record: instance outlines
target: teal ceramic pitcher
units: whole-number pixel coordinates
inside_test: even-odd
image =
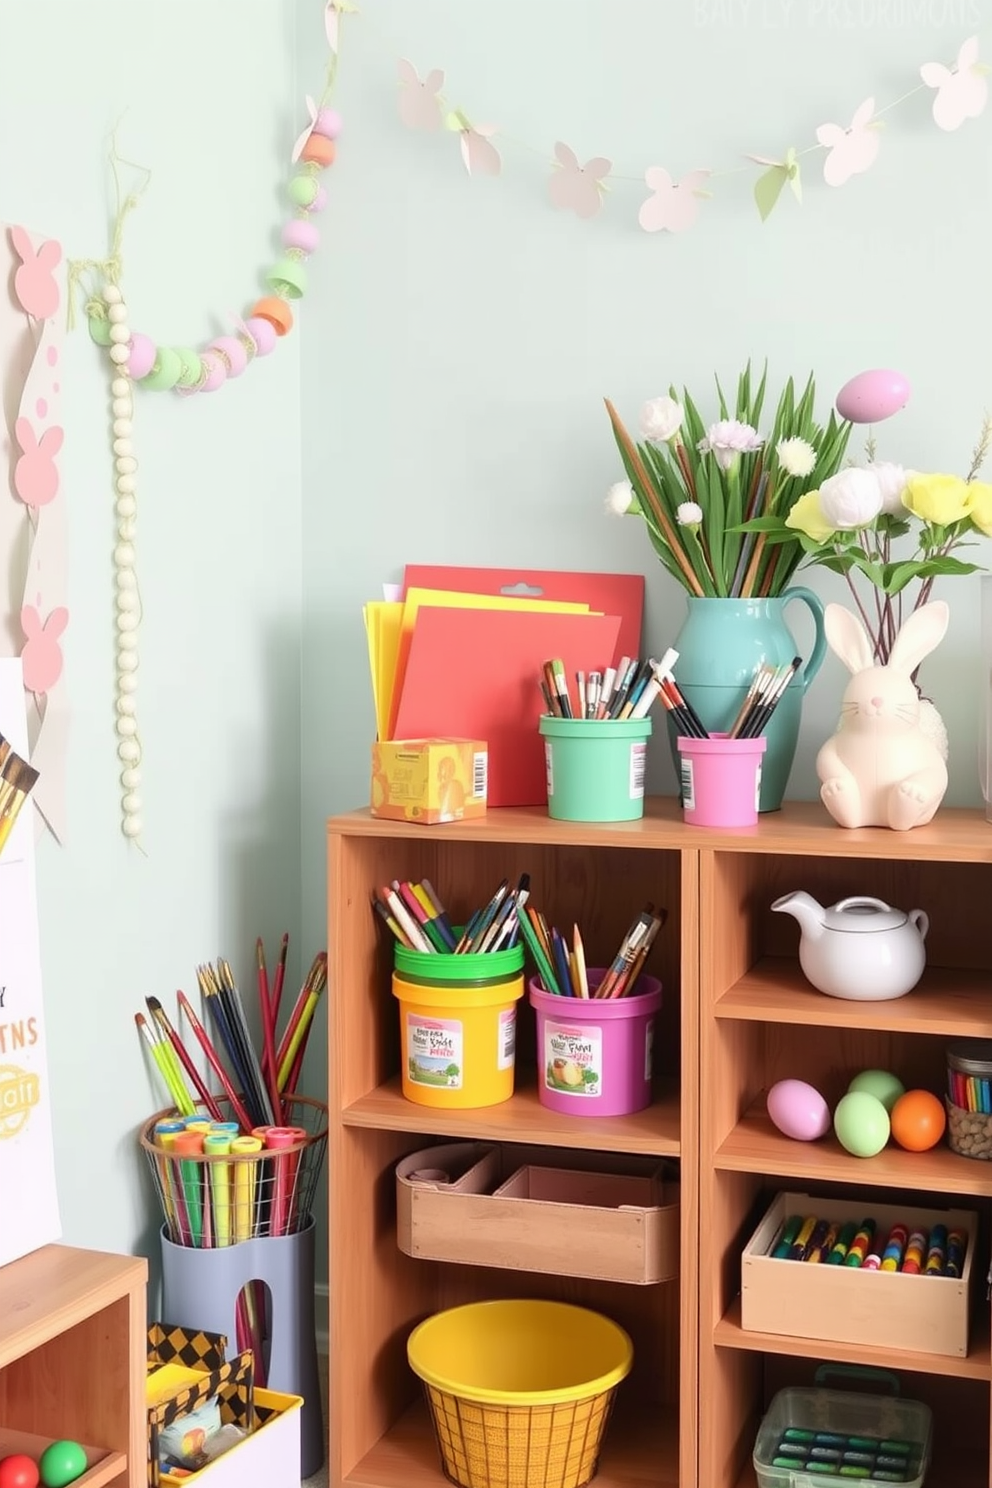
[[[816,630],[811,655],[797,671],[768,724],[759,802],[760,812],[776,811],[781,805],[796,750],[804,693],[822,664],[826,648],[822,602],[805,587],[791,587],[778,598],[729,599],[688,597],[688,616],[673,644],[680,656],[674,671],[679,686],[709,732],[729,731],[757,669],[763,662],[773,666],[789,665],[797,654],[797,645],[785,619],[785,607],[796,600],[807,604]],[[670,739],[677,775],[679,766],[675,729],[670,723]]]

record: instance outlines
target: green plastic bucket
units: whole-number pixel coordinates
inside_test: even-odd
[[[652,732],[651,718],[616,720],[563,719],[545,714],[540,720],[540,733],[544,737],[549,815],[554,819],[584,822],[612,822],[634,820],[643,816],[646,743]]]

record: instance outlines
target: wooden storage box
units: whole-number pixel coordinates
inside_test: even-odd
[[[741,1327],[746,1331],[878,1346],[899,1350],[965,1357],[968,1351],[969,1292],[977,1235],[977,1215],[962,1210],[939,1211],[909,1206],[894,1207],[861,1200],[816,1198],[802,1193],[780,1193],[745,1246],[742,1257]],[[926,1230],[939,1223],[967,1232],[968,1245],[961,1279],[933,1277],[773,1259],[769,1253],[787,1217],[800,1213],[843,1222],[873,1217],[880,1230],[900,1223]]]
[[[513,1149],[461,1142],[429,1148],[407,1157],[397,1166],[397,1234],[400,1250],[417,1258],[645,1285],[671,1280],[679,1274],[679,1188],[665,1180],[659,1167],[646,1172],[586,1171],[576,1167],[516,1165]]]

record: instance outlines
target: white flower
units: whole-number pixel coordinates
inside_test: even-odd
[[[702,523],[704,515],[702,508],[698,503],[691,501],[680,503],[676,510],[676,519],[679,526],[696,527]]]
[[[679,432],[683,418],[683,407],[671,396],[661,396],[648,401],[642,407],[640,415],[640,427],[642,436],[647,440],[654,443],[662,443],[671,439]]]
[[[776,447],[776,453],[782,469],[787,475],[802,478],[809,476],[815,467],[816,461],[816,451],[810,442],[800,436],[793,436],[779,441]]]
[[[835,530],[851,530],[866,526],[876,518],[882,509],[882,490],[880,482],[874,470],[853,466],[843,469],[823,482],[819,489],[821,510],[828,524]]]
[[[910,474],[900,465],[890,462],[872,462],[867,468],[874,473],[879,483],[882,501],[881,512],[888,514],[897,514],[904,511],[903,496],[907,486]]]
[[[635,504],[635,497],[631,481],[624,480],[611,485],[606,495],[605,502],[606,511],[611,515],[622,516],[629,513]]]
[[[760,448],[763,441],[753,427],[738,420],[720,420],[709,427],[706,437],[697,444],[700,453],[713,453],[721,469],[728,470],[739,454],[754,451]]]

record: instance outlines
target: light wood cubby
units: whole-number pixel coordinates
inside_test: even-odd
[[[637,1362],[610,1430],[596,1483],[603,1488],[755,1488],[751,1454],[758,1422],[772,1394],[786,1384],[810,1383],[819,1363],[871,1364],[900,1372],[905,1390],[933,1406],[937,1453],[928,1488],[990,1488],[990,1316],[984,1283],[992,1224],[992,1167],[939,1148],[917,1155],[892,1147],[868,1162],[849,1157],[832,1137],[807,1145],[782,1138],[764,1115],[764,1091],[780,1076],[808,1077],[834,1102],[855,1072],[872,1065],[894,1069],[905,1081],[942,1091],[947,1038],[992,1036],[992,829],[977,813],[949,810],[915,832],[843,831],[816,804],[788,806],[749,829],[727,832],[686,828],[674,800],[651,800],[641,822],[589,827],[551,821],[541,808],[493,810],[484,820],[429,829],[374,820],[366,810],[335,818],[328,825],[330,1017],[330,1456],[332,1488],[443,1488],[433,1438],[405,1352],[407,1335],[421,1317],[466,1300],[528,1294],[579,1301],[614,1317],[633,1335]],[[621,1118],[564,1118],[538,1104],[533,1066],[532,1014],[521,1004],[516,1094],[504,1106],[444,1113],[408,1103],[399,1090],[398,1012],[390,991],[391,956],[368,905],[372,890],[395,878],[429,878],[456,917],[486,900],[499,879],[530,873],[534,901],[562,926],[581,923],[591,966],[609,956],[637,907],[649,899],[670,912],[653,964],[665,987],[656,1038],[657,1098],[645,1112]],[[470,1139],[576,1152],[656,1158],[677,1164],[681,1188],[681,1261],[679,1278],[650,1288],[415,1260],[396,1245],[394,1167],[399,1158],[435,1140]],[[790,1189],[883,1202],[976,1209],[981,1218],[970,1348],[963,1359],[741,1331],[740,1252],[776,1190]],[[919,905],[930,913],[929,964],[920,988],[894,1003],[860,1004],[827,998],[809,988],[798,965],[796,922],[768,910],[776,895],[803,887],[827,904],[853,893],[873,893],[906,910]]]
[[[147,1433],[144,1390],[146,1350],[146,1260],[51,1245],[0,1268],[0,1457],[22,1451],[37,1458],[53,1440],[72,1439],[85,1447],[90,1468],[76,1481],[77,1488],[143,1488],[147,1483]]]

